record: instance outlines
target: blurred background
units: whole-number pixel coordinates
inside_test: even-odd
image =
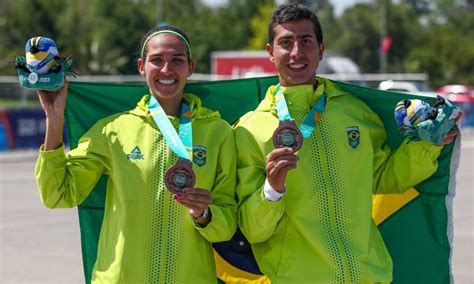
[[[13,63],[16,55],[24,55],[26,40],[39,35],[55,39],[60,53],[73,56],[74,61],[73,68],[83,75],[76,80],[94,82],[131,82],[142,81],[135,66],[138,45],[143,35],[154,26],[161,24],[172,24],[183,28],[190,38],[194,56],[197,63],[196,73],[190,78],[195,81],[227,79],[277,74],[265,51],[268,24],[275,7],[284,3],[295,2],[305,4],[319,16],[323,28],[326,53],[317,73],[328,78],[376,88],[431,96],[442,94],[461,106],[465,112],[461,126],[474,126],[474,67],[474,0],[302,0],[298,1],[268,0],[89,0],[76,1],[56,0],[1,0],[0,8],[0,150],[24,145],[17,140],[27,134],[41,138],[44,127],[41,121],[25,120],[18,122],[16,118],[42,116],[35,111],[39,106],[35,94],[19,87]],[[19,108],[29,108],[28,113],[13,113]]]
[[[37,152],[27,149],[37,149],[44,139],[44,115],[39,106],[35,93],[20,88],[14,65],[15,56],[24,55],[26,40],[39,35],[54,38],[61,54],[74,56],[73,68],[82,75],[74,80],[92,82],[143,82],[136,69],[137,48],[142,36],[151,28],[160,24],[172,24],[183,28],[189,36],[197,66],[191,81],[219,80],[272,75],[277,74],[266,53],[267,28],[272,12],[278,5],[286,3],[301,3],[311,8],[318,16],[322,25],[326,50],[324,58],[317,73],[322,76],[359,85],[426,96],[442,95],[462,107],[464,115],[460,124],[464,137],[461,164],[460,183],[463,206],[456,206],[462,227],[455,243],[461,244],[460,254],[455,252],[455,271],[462,283],[474,283],[472,276],[473,199],[472,165],[474,137],[474,0],[302,0],[298,1],[268,0],[84,0],[78,1],[56,0],[0,0],[0,170],[1,244],[0,265],[0,283],[82,283],[77,219],[75,210],[54,215],[42,208],[37,196],[32,173]],[[40,276],[58,272],[63,270],[56,282]],[[30,237],[24,227],[35,223],[34,238]],[[59,223],[63,231],[56,227],[46,232],[43,227]],[[32,265],[37,267],[31,275],[24,268]],[[71,252],[64,252],[60,249],[69,246],[75,247]],[[55,246],[47,246],[49,238],[54,238]],[[35,237],[45,242],[38,244]]]

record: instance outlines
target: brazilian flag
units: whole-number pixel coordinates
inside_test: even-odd
[[[373,195],[373,219],[378,225],[393,260],[394,266],[393,283],[451,283],[451,271],[450,262],[452,235],[452,199],[454,195],[455,175],[459,159],[460,148],[457,142],[444,147],[438,161],[439,167],[436,173],[404,194],[400,195]],[[66,125],[71,148],[77,147],[78,140],[96,121],[109,115],[134,108],[137,102],[149,89],[143,84],[110,84],[70,82],[66,113]],[[202,100],[204,106],[220,111],[222,117],[231,124],[248,111],[253,110],[263,98],[269,85],[278,83],[277,76],[235,80],[191,83],[187,84],[185,91],[198,95]],[[217,282],[224,283],[271,283],[268,279],[261,274],[251,252],[250,246],[241,233],[237,232],[231,241],[214,244],[216,262],[218,271]],[[86,281],[90,283],[92,269],[96,259],[98,240],[104,212],[106,178],[102,177],[88,198],[78,209],[79,214],[84,272]],[[398,130],[393,117],[394,106],[402,99],[414,99],[418,97],[403,94],[387,92],[343,83],[335,82],[341,89],[360,98],[376,112],[384,122],[388,135],[388,144],[392,149],[398,147],[403,138]],[[430,105],[434,102],[427,98]]]

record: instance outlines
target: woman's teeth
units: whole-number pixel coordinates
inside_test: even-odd
[[[168,85],[172,84],[176,82],[177,81],[173,79],[171,80],[159,80],[158,79],[159,83],[163,84]]]

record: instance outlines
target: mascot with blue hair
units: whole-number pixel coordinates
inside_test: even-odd
[[[70,56],[68,58],[59,55],[56,44],[52,39],[45,37],[38,36],[32,38],[27,41],[25,49],[25,56],[17,56],[15,62],[15,68],[18,70],[19,80],[22,87],[32,90],[37,90],[56,91],[60,90],[64,83],[64,75],[71,75],[75,77],[77,74],[71,70],[72,60]]]
[[[418,99],[408,100],[403,100],[397,103],[395,110],[395,119],[400,130],[404,136],[408,137],[409,141],[418,141],[423,140],[432,144],[438,145],[442,143],[447,133],[455,127],[456,119],[460,113],[460,108],[455,106],[449,101],[438,95],[437,101],[432,107],[426,102]]]

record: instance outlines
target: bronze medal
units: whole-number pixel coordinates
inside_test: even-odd
[[[303,141],[303,137],[301,132],[296,125],[294,121],[286,120],[280,122],[278,127],[275,131],[272,138],[275,148],[289,147],[293,149],[293,153],[297,151],[301,148]]]
[[[195,181],[195,176],[194,172],[192,168],[192,162],[183,160],[178,160],[175,165],[174,165],[168,169],[165,175],[165,185],[169,191],[175,194],[180,194],[184,188],[189,188],[194,187]]]

